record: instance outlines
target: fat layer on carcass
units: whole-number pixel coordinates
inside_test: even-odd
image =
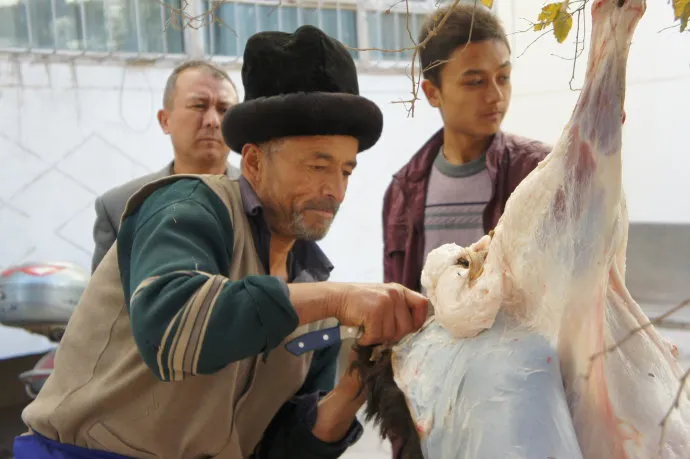
[[[688,388],[679,392],[683,373],[669,346],[652,325],[628,291],[624,283],[628,219],[622,188],[622,130],[627,58],[632,37],[646,6],[644,0],[595,0],[592,5],[592,28],[586,80],[571,118],[553,151],[515,190],[491,239],[467,249],[450,244],[430,252],[421,279],[435,308],[435,321],[457,338],[470,338],[493,326],[499,310],[516,322],[516,327],[544,336],[557,350],[568,406],[583,458],[590,459],[648,459],[656,457],[690,459],[690,406]],[[434,394],[423,394],[422,387],[439,387],[429,381],[432,376],[414,369],[413,355],[423,346],[429,349],[422,354],[429,358],[435,345],[439,360],[448,344],[439,333],[426,331],[401,342],[394,350],[393,362],[396,383],[405,393],[414,418],[424,435],[443,426],[453,414],[439,420],[437,398],[436,408],[420,413],[420,399],[433,399]],[[611,352],[602,352],[625,338],[632,330],[640,330]],[[661,425],[679,393],[678,405]],[[446,400],[448,414],[452,412],[454,400]],[[444,385],[456,383],[444,378]],[[435,374],[436,381],[445,377]]]

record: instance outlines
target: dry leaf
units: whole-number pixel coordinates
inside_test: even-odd
[[[537,31],[541,30],[550,25],[554,22],[559,13],[563,8],[564,2],[554,3],[548,4],[542,8],[542,10],[538,17],[537,22],[534,26],[534,30]]]
[[[680,31],[682,32],[686,30],[690,16],[690,0],[673,0],[674,16],[675,21],[680,19]]]
[[[543,7],[538,17],[537,22],[534,26],[535,31],[543,30],[548,26],[553,25],[554,35],[559,43],[562,43],[567,37],[572,28],[573,22],[572,14],[568,10],[567,12],[569,1],[548,4]],[[681,0],[684,1],[690,1],[690,0]]]
[[[554,29],[554,34],[558,42],[561,43],[566,39],[569,33],[572,28],[573,23],[573,19],[571,13],[564,11],[560,11],[557,16],[553,23]]]
[[[565,2],[558,2],[554,3],[548,4],[542,8],[542,10],[538,18],[539,21],[551,23],[555,20],[557,15],[563,8]]]

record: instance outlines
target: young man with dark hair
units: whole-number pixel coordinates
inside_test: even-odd
[[[438,8],[424,23],[418,38],[420,44],[433,34],[419,53],[424,79],[421,86],[429,103],[440,110],[444,126],[430,138],[401,170],[396,173],[385,194],[383,208],[384,282],[396,282],[421,292],[420,277],[427,254],[439,245],[452,242],[467,247],[496,226],[510,194],[549,152],[550,148],[544,143],[501,132],[501,124],[509,107],[511,95],[511,52],[505,31],[497,17],[485,7],[468,4],[460,4],[453,7]],[[404,439],[391,435],[394,458],[399,458]]]
[[[433,34],[419,53],[424,78],[422,88],[430,104],[440,110],[444,126],[429,139],[403,168],[395,174],[385,194],[383,210],[384,256],[384,282],[397,282],[419,292],[421,272],[427,253],[444,243],[453,242],[467,247],[495,227],[513,190],[551,150],[543,143],[502,132],[501,124],[509,107],[511,95],[511,50],[505,32],[497,17],[483,6],[460,4],[449,11],[449,7],[439,9],[426,20],[419,36],[420,44]]]

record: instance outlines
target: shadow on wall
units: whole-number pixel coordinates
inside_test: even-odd
[[[630,223],[627,250],[626,283],[631,294],[639,304],[674,306],[690,297],[690,224],[680,224]]]

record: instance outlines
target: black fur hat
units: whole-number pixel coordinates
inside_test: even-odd
[[[225,114],[222,124],[222,131],[226,144],[234,151],[240,153],[246,143],[259,143],[281,137],[311,135],[348,135],[359,139],[359,152],[369,149],[379,140],[383,125],[383,115],[375,103],[359,95],[356,67],[353,58],[342,44],[315,27],[306,25],[299,28],[293,33],[271,31],[258,33],[249,38],[245,47],[242,71],[242,79],[245,91],[245,98],[243,102],[233,107]]]

